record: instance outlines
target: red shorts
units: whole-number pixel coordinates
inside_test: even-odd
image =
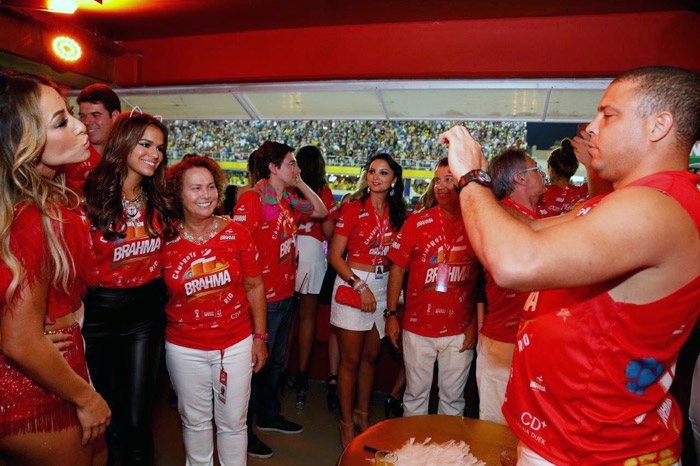
[[[48,391],[26,375],[10,360],[0,354],[0,438],[6,435],[45,432],[53,432],[65,429],[79,424],[76,412],[75,405]],[[70,367],[85,380],[89,381],[88,372],[85,360],[84,347],[79,325],[77,323],[56,332],[71,335],[73,343],[63,354]]]

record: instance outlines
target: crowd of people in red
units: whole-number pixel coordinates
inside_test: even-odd
[[[277,390],[285,380],[284,368],[296,292],[299,296],[299,371],[293,384],[303,408],[319,297],[329,263],[336,274],[331,301],[329,408],[340,407],[339,432],[343,447],[368,426],[375,370],[383,337],[402,350],[406,381],[402,404],[404,416],[426,414],[436,366],[440,414],[463,415],[468,372],[475,357],[480,419],[509,425],[520,439],[517,464],[680,464],[682,413],[669,393],[681,347],[695,327],[700,310],[700,177],[687,171],[689,150],[700,135],[700,76],[674,67],[650,67],[629,71],[611,83],[588,127],[550,155],[547,175],[524,150],[512,147],[488,161],[466,127],[455,126],[440,137],[450,154],[438,162],[421,211],[407,213],[401,166],[387,153],[369,156],[358,190],[337,205],[326,181],[323,153],[315,146],[295,148],[267,140],[248,157],[249,184],[223,209],[227,180],[216,161],[192,154],[168,168],[168,127],[158,118],[135,109],[123,113],[117,95],[105,85],[91,85],[78,96],[79,118],[73,117],[55,84],[38,76],[0,73],[0,292],[0,456],[10,464],[106,464],[118,453],[121,464],[154,464],[151,414],[162,347],[182,423],[187,465],[212,465],[215,448],[221,465],[246,464],[246,456],[269,457],[273,451],[255,435],[255,429],[295,434],[304,428],[282,416]],[[586,167],[589,184],[578,188],[569,182],[580,161]],[[690,422],[699,422],[696,367]]]

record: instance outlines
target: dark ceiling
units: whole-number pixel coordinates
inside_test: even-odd
[[[359,24],[393,23],[423,21],[440,22],[455,20],[522,17],[562,16],[683,10],[698,11],[698,2],[694,0],[588,0],[584,1],[538,0],[355,0],[351,1],[329,0],[306,0],[300,1],[278,0],[104,0],[102,6],[93,0],[82,0],[83,4],[73,16],[51,14],[54,22],[70,24],[117,41],[230,32]],[[0,5],[35,3],[42,0],[0,0]]]

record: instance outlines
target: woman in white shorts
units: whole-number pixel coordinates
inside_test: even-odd
[[[329,253],[329,261],[338,273],[334,287],[331,308],[331,324],[338,328],[338,337],[340,345],[340,366],[338,378],[338,390],[341,412],[340,431],[343,448],[353,439],[355,425],[362,431],[369,426],[368,416],[376,362],[384,332],[383,312],[386,308],[386,293],[389,267],[387,253],[406,217],[401,167],[387,154],[377,154],[368,160],[367,169],[368,188],[360,199],[347,203],[342,206]],[[348,301],[341,303],[343,295],[352,295],[359,292],[359,301],[354,306]],[[357,395],[357,408],[353,410],[356,391]],[[343,254],[347,248],[347,261],[343,259]],[[345,287],[341,292],[338,300],[339,287]]]
[[[297,408],[304,408],[308,386],[308,366],[315,335],[315,327],[319,296],[326,271],[326,262],[324,242],[332,238],[338,213],[337,206],[325,177],[325,161],[319,148],[315,146],[304,146],[297,152],[296,159],[303,180],[321,198],[329,213],[326,217],[319,219],[310,219],[299,227],[297,233],[298,266],[296,276],[295,291],[300,294],[298,343],[299,347],[299,367],[294,384]]]

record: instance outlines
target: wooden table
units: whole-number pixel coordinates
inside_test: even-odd
[[[509,427],[491,422],[465,417],[442,415],[426,415],[422,416],[405,417],[387,420],[374,425],[358,436],[353,439],[341,456],[339,466],[372,465],[366,460],[373,458],[373,454],[364,450],[365,445],[381,450],[397,451],[409,438],[415,438],[415,442],[421,442],[430,437],[433,442],[441,443],[451,440],[464,440],[470,447],[470,451],[475,457],[489,465],[500,465],[500,453],[505,448],[515,451],[518,442],[517,438]]]

